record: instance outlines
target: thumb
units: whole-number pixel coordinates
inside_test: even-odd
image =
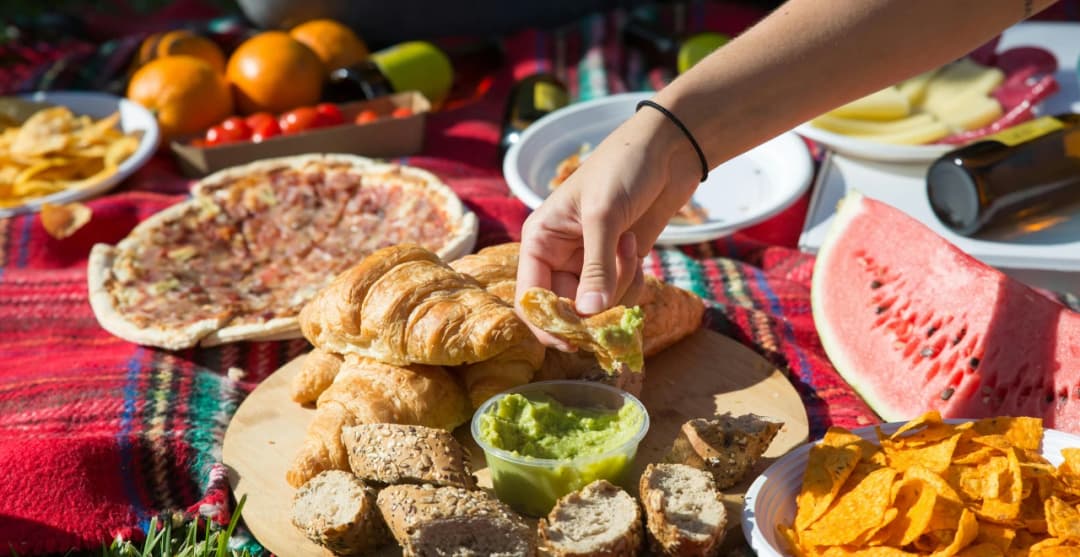
[[[587,315],[598,313],[608,308],[614,299],[618,281],[617,248],[620,238],[620,232],[608,222],[595,222],[590,226],[583,227],[583,238],[584,248],[582,268],[575,303],[576,309],[581,313]]]

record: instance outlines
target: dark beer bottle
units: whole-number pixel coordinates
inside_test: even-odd
[[[1012,226],[1022,226],[1065,206],[1080,201],[1080,114],[1063,114],[1055,116],[1044,116],[1007,129],[945,154],[929,166],[927,177],[927,192],[931,207],[941,222],[958,234],[971,235],[983,230]]]
[[[523,78],[512,87],[504,114],[498,152],[500,160],[505,157],[507,150],[520,139],[521,135],[528,126],[545,115],[565,106],[569,103],[569,95],[565,86],[551,74],[539,73]]]

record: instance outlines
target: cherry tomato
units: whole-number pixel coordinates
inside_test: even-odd
[[[279,118],[279,125],[283,134],[293,134],[302,132],[317,127],[318,114],[314,108],[308,107],[301,107],[285,113]]]
[[[257,143],[274,136],[280,135],[282,131],[277,120],[272,117],[257,123],[257,125],[253,127],[251,138],[252,141]]]
[[[320,126],[335,126],[343,123],[344,119],[340,110],[337,105],[330,103],[321,103],[314,108],[318,114],[318,122]]]
[[[354,121],[357,124],[364,124],[375,121],[379,118],[378,114],[372,110],[368,109],[360,112],[356,117]]]
[[[226,133],[220,125],[211,126],[206,132],[205,137],[205,144],[209,146],[219,145],[228,142],[226,138]]]
[[[252,131],[243,118],[235,116],[226,119],[220,124],[222,129],[228,133],[230,139],[237,141],[249,139]]]
[[[260,112],[251,115],[246,118],[245,121],[249,128],[253,131],[266,123],[264,122],[271,121],[277,123],[277,118],[273,115],[267,112]]]
[[[395,118],[402,118],[412,116],[413,112],[410,108],[406,107],[399,107],[392,110],[391,116]]]

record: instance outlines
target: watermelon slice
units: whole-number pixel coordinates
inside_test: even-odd
[[[813,316],[824,347],[836,369],[882,418],[891,421],[907,420],[935,408],[945,417],[964,418],[1024,415],[1042,417],[1048,427],[1080,433],[1080,314],[972,258],[923,225],[895,208],[853,193],[844,199],[815,263],[811,295]]]

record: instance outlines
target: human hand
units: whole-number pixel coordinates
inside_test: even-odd
[[[538,286],[575,300],[576,310],[585,315],[597,313],[619,303],[633,304],[643,284],[641,262],[669,220],[690,197],[700,178],[700,162],[685,136],[658,111],[643,109],[607,137],[583,162],[580,167],[531,214],[523,226],[516,289],[516,300],[530,287]],[[566,351],[573,349],[564,342],[529,325],[544,344]]]

